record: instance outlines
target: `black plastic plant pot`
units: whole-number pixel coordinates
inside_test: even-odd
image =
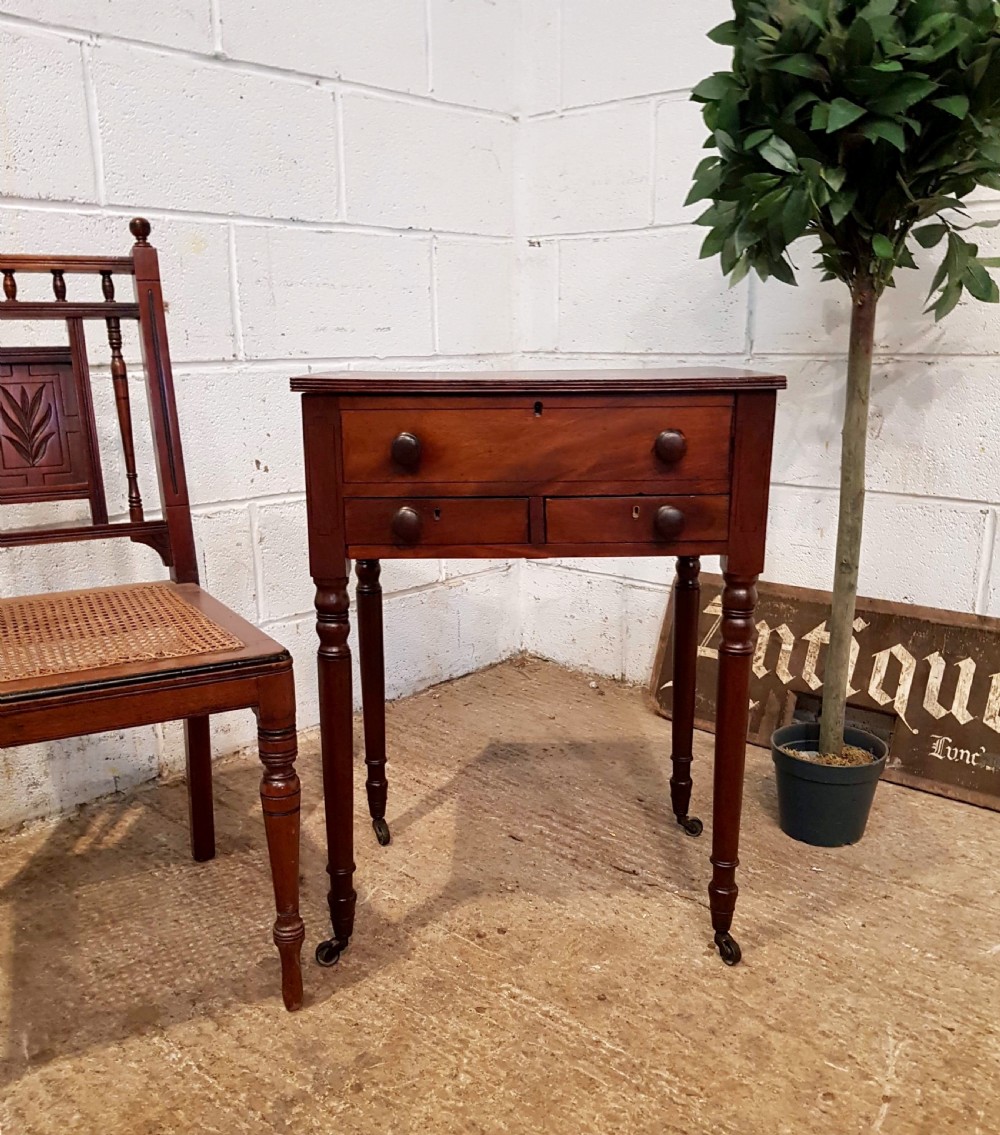
[[[888,748],[882,740],[862,730],[847,727],[844,734],[845,743],[871,753],[875,759],[870,764],[844,767],[818,764],[791,756],[782,750],[786,748],[808,752],[818,751],[819,727],[818,723],[795,723],[779,729],[772,735],[772,755],[776,774],[780,827],[791,838],[815,846],[836,847],[858,843],[864,833],[878,781],[886,764]]]

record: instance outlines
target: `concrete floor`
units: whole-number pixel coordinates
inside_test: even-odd
[[[737,932],[745,963],[725,968],[711,943],[706,894],[710,827],[710,738],[699,736],[695,799],[707,833],[693,841],[671,823],[667,802],[669,724],[650,713],[643,693],[534,661],[518,661],[465,678],[389,707],[391,847],[379,848],[358,805],[358,923],[353,946],[334,970],[306,967],[306,1007],[296,1016],[282,1012],[269,933],[270,905],[255,763],[230,759],[217,770],[219,857],[202,866],[187,859],[184,788],[172,784],[91,808],[0,842],[3,1064],[0,1068],[1,1135],[202,1132],[472,1133],[483,1132],[829,1135],[1000,1132],[1000,902],[995,857],[1000,815],[882,784],[866,839],[853,849],[821,850],[792,843],[778,831],[769,756],[750,750]],[[309,956],[324,927],[324,883],[317,745],[311,737],[300,759],[305,798],[303,903]]]

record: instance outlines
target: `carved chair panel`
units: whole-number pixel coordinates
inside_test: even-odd
[[[0,348],[0,504],[93,498],[95,483],[96,434],[88,391],[81,390],[69,350],[47,350],[19,351]]]

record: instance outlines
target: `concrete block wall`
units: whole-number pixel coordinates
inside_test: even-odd
[[[682,206],[707,133],[688,94],[694,82],[727,64],[728,52],[705,39],[705,31],[732,15],[729,0],[625,0],[539,0],[531,6],[532,45],[525,53],[524,112],[518,145],[518,330],[523,362],[535,366],[729,364],[788,374],[789,390],[780,397],[766,579],[823,588],[830,587],[836,522],[839,442],[849,310],[844,288],[818,282],[807,243],[795,259],[803,272],[799,289],[751,280],[731,290],[723,281],[716,261],[698,261],[704,231],[691,224],[699,209]],[[930,274],[905,272],[881,307],[871,420],[869,494],[861,582],[863,592],[884,598],[1000,616],[1000,552],[996,536],[1000,497],[1000,422],[995,414],[999,309],[966,301],[941,325],[922,313]],[[521,592],[525,648],[559,661],[638,681],[647,681],[673,568],[669,560],[538,561],[525,567]],[[997,194],[983,193],[972,208],[978,220],[1000,216]],[[980,244],[1000,253],[998,230],[984,230]]]
[[[306,559],[300,422],[287,379],[309,367],[498,367],[513,360],[515,54],[518,41],[518,0],[296,0],[290,7],[257,0],[166,0],[162,3],[0,0],[0,100],[4,112],[0,164],[0,246],[9,251],[126,253],[130,216],[148,216],[160,255],[203,582],[214,594],[288,646],[296,656],[300,726],[316,725],[312,596]],[[420,562],[385,566],[389,696],[397,696],[496,661],[520,649],[516,576],[506,564]],[[0,752],[0,830],[183,767],[180,728],[170,726]],[[0,594],[164,576],[151,551],[118,543],[0,554]],[[91,352],[111,507],[125,509],[102,326],[93,327]],[[254,743],[251,713],[218,718],[215,750],[223,753]],[[156,498],[139,382],[135,382],[136,432],[146,501]],[[73,503],[46,510],[8,509],[3,526],[82,514]],[[4,323],[0,343],[61,342],[63,329],[31,330]],[[23,279],[22,298],[46,298],[47,281]],[[124,348],[138,379],[135,337]]]
[[[301,726],[316,724],[311,593],[306,567],[298,408],[286,380],[307,367],[456,367],[747,364],[788,373],[791,387],[780,402],[767,578],[825,588],[831,573],[847,297],[807,274],[798,290],[748,281],[732,290],[698,253],[702,235],[683,201],[705,134],[689,88],[728,59],[703,33],[730,14],[729,0],[294,0],[291,8],[258,0],[170,0],[160,3],[0,0],[0,88],[4,117],[0,188],[0,243],[9,250],[125,251],[129,216],[148,215],[161,256],[203,579],[218,596],[290,646],[298,665]],[[998,311],[966,303],[939,327],[920,313],[927,275],[905,277],[883,306],[873,403],[870,496],[862,588],[882,597],[1000,615],[998,425],[993,410]],[[474,562],[386,564],[389,694],[396,696],[524,649],[593,671],[646,681],[670,583],[670,562],[616,559],[510,565]],[[170,727],[0,754],[0,829],[180,767],[179,729]],[[0,593],[160,573],[148,549],[91,547],[0,557]],[[247,714],[217,722],[219,752],[253,742]],[[108,484],[125,504],[111,421],[102,434]],[[99,407],[109,410],[106,352],[92,348]],[[1000,214],[992,194],[974,206],[983,219]],[[982,241],[1000,254],[997,229]],[[1,341],[19,341],[7,324]]]

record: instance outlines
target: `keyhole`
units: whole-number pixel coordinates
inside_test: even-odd
[[[632,518],[637,521],[640,517],[640,505],[634,505],[632,512]]]
[[[439,521],[441,518],[441,511],[438,507],[433,510],[433,517],[435,521]]]
[[[543,405],[542,401],[536,401],[534,404],[534,416],[538,417],[542,415],[543,409]]]

